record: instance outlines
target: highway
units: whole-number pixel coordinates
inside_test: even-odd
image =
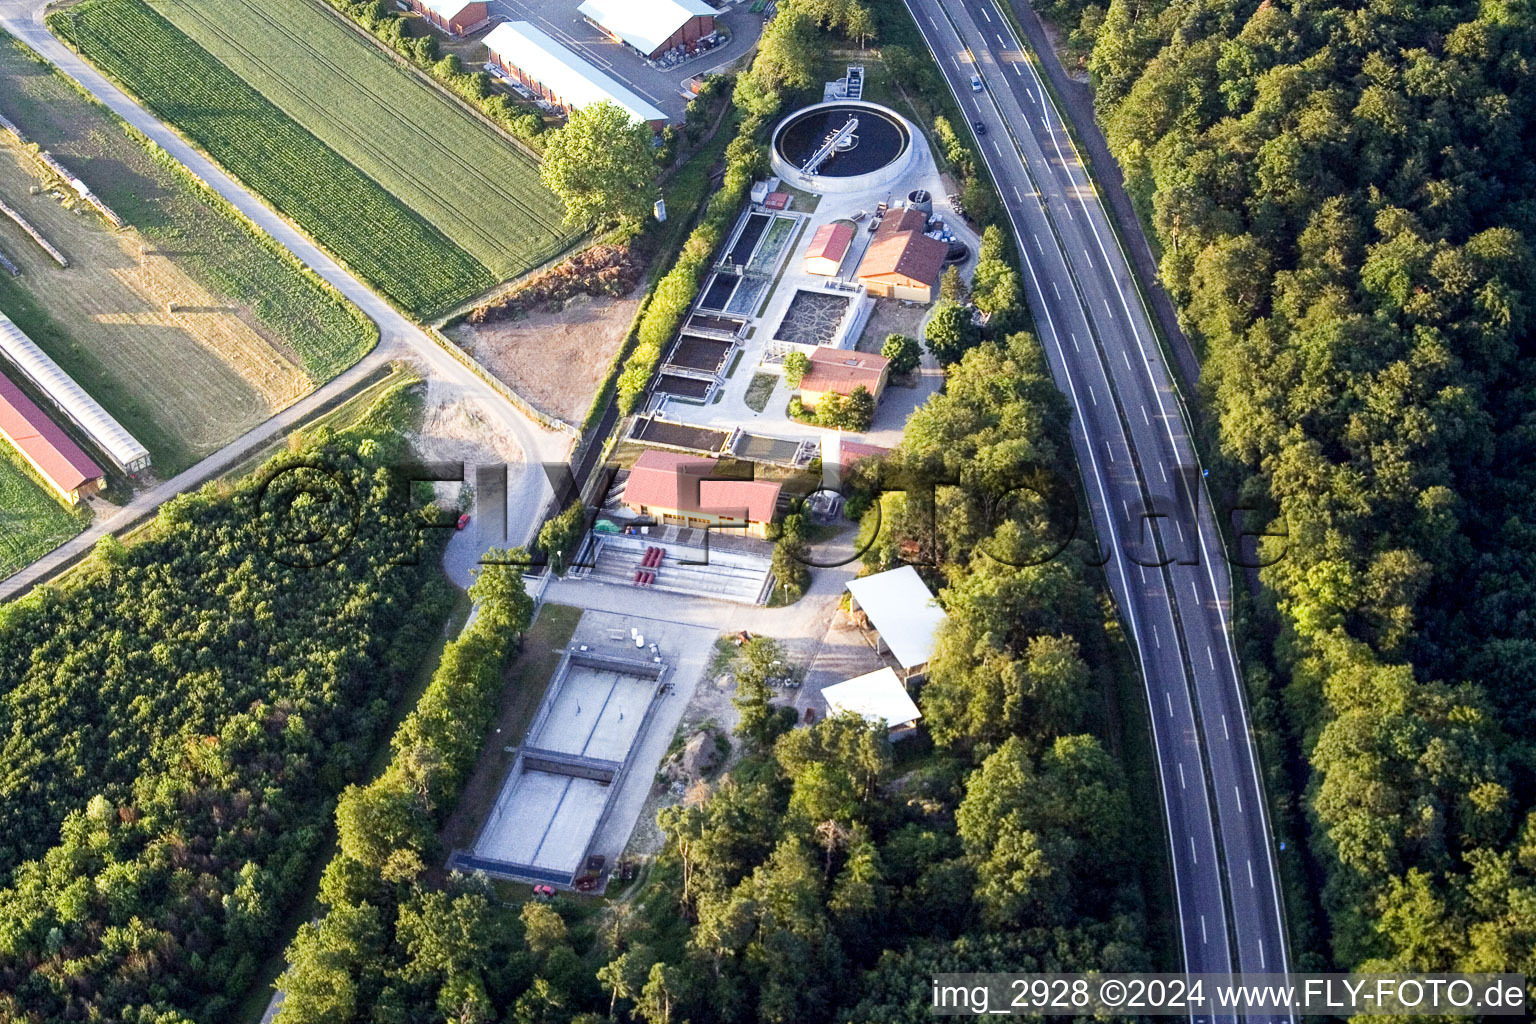
[[[1274,973],[1288,970],[1284,920],[1261,781],[1230,633],[1230,576],[1215,518],[1167,366],[1119,244],[1058,114],[1012,28],[993,0],[905,0],[968,120],[986,127],[975,142],[1001,193],[1022,256],[1025,288],[1051,372],[1073,407],[1073,437],[1109,581],[1142,663],[1160,773],[1185,965],[1189,971]],[[982,92],[972,91],[971,75],[982,78]]]

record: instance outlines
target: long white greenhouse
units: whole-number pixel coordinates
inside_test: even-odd
[[[86,392],[51,358],[45,353],[8,317],[0,312],[0,353],[22,373],[124,472],[132,473],[149,467],[151,459],[148,450]]]

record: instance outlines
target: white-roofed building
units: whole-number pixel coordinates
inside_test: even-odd
[[[849,581],[846,586],[851,598],[850,612],[877,633],[876,647],[890,652],[902,669],[907,680],[924,674],[933,652],[938,632],[947,616],[913,566],[905,565],[899,568]]]
[[[713,33],[716,10],[701,0],[585,0],[577,10],[590,23],[611,37],[631,47],[648,59],[655,59],[665,51],[681,46],[689,49],[702,38]]]
[[[847,712],[855,713],[871,722],[882,722],[888,727],[891,740],[903,739],[915,731],[917,722],[922,716],[901,680],[891,668],[885,667],[873,672],[856,677],[823,689],[822,696],[826,700],[829,716]]]
[[[476,31],[490,22],[487,0],[410,0],[411,8],[440,30],[456,36],[465,35]]]
[[[0,353],[14,366],[124,472],[133,473],[148,467],[151,461],[149,451],[142,445],[6,316],[0,312]]]
[[[614,103],[638,120],[659,131],[669,122],[665,113],[528,22],[514,21],[498,25],[485,39],[491,63],[541,97],[566,112],[605,100]]]

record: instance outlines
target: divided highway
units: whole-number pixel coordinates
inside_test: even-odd
[[[1127,622],[1143,668],[1160,771],[1186,970],[1190,971],[1272,973],[1288,970],[1284,921],[1256,752],[1251,736],[1227,619],[1231,582],[1219,531],[1167,367],[1118,241],[1049,96],[995,0],[905,0],[968,120],[983,127],[976,143],[1000,190],[1022,257],[1025,289],[1052,372],[1074,409],[1073,438],[1113,592]]]

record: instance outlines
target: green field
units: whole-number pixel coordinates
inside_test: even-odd
[[[515,277],[555,256],[568,245],[561,203],[541,185],[537,161],[507,140],[462,102],[427,84],[407,64],[391,57],[320,3],[302,0],[143,0],[303,127],[439,229],[501,279]]]
[[[76,513],[66,508],[47,491],[8,443],[0,442],[0,578],[7,577],[80,532],[86,524],[88,513]]]
[[[423,218],[309,132],[175,27],[137,0],[89,0],[49,18],[51,27],[165,120],[179,129],[395,303],[416,316],[427,318],[496,283],[490,271]],[[302,68],[292,68],[295,77],[305,77]],[[389,60],[375,51],[375,60]],[[275,46],[275,34],[265,40]]]
[[[73,82],[8,35],[0,31],[0,113],[19,125],[30,138],[86,177],[90,186],[130,225],[165,251],[173,251],[176,265],[211,290],[248,305],[276,343],[289,349],[312,379],[324,382],[355,362],[376,343],[377,330],[361,312],[264,235],[252,228],[221,198],[197,182],[188,172],[124,125],[113,113],[81,92]]]

